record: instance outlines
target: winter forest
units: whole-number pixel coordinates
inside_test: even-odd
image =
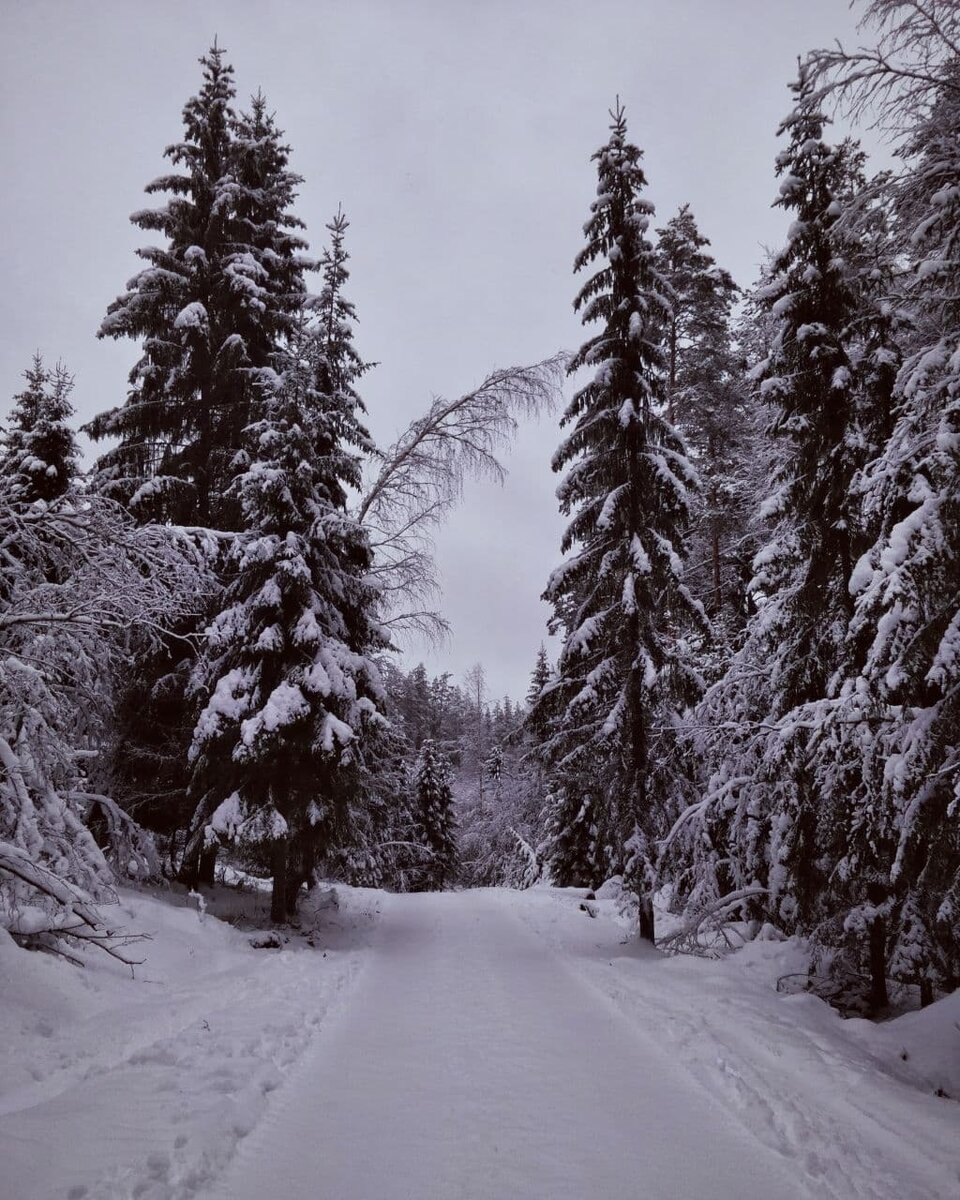
[[[228,28],[201,53],[194,86],[132,221],[140,247],[89,336],[125,347],[129,369],[88,420],[75,418],[73,370],[38,327],[0,433],[0,1001],[33,1066],[0,1092],[0,1193],[11,1197],[258,1196],[277,1177],[290,1197],[492,1196],[611,1196],[955,1196],[960,1070],[960,449],[960,7],[956,0],[858,0],[859,42],[797,48],[796,77],[785,82],[768,190],[783,231],[754,279],[732,277],[698,216],[698,196],[662,212],[644,154],[644,114],[611,89],[595,116],[595,153],[574,165],[595,195],[555,257],[565,262],[582,342],[487,374],[460,396],[434,395],[391,442],[373,437],[367,384],[382,363],[356,303],[350,204],[332,204],[327,227],[306,229],[297,206],[305,181],[271,100],[233,69]],[[505,957],[527,958],[520,925],[554,953],[628,980],[590,984],[633,1013],[671,1012],[692,1099],[655,1091],[679,1128],[656,1153],[606,1118],[578,1145],[543,1144],[509,1119],[531,1173],[511,1175],[488,1144],[462,1146],[434,1084],[445,1022],[478,1051],[459,1066],[481,1096],[526,1001],[471,998]],[[513,436],[533,419],[550,446],[562,536],[538,593],[552,614],[524,664],[525,693],[494,696],[479,644],[468,672],[432,669],[451,635],[434,540],[455,524],[471,480],[505,478]],[[58,1037],[79,980],[100,980],[76,1012],[118,1012],[119,1096],[148,1115],[124,1153],[80,1137],[53,1174],[22,1147],[58,1120],[43,1105],[107,1060],[73,1025],[57,1064],[33,1046]],[[307,1118],[306,1029],[336,1003],[353,1023],[323,1061],[345,1111],[316,1118],[327,1148],[316,1175],[271,1176],[250,1145],[269,1092]],[[414,1150],[378,1083],[334,1070],[366,1006],[380,1038],[357,1043],[406,1079],[449,1159]],[[218,1112],[202,1154],[160,1135],[160,1072],[194,1076],[188,1112]],[[539,1110],[538,1056],[606,1054],[572,1042],[561,975],[554,1014],[510,1051]],[[689,1127],[710,1095],[746,1125],[708,1156]],[[593,1110],[585,1075],[544,1086],[542,1122],[565,1127],[564,1090]],[[352,1004],[354,961],[392,954],[390,975]],[[167,970],[169,1017],[120,997]],[[611,1102],[626,1114],[641,1100],[610,1042]],[[276,1117],[281,1158],[296,1162],[313,1133]],[[454,913],[443,972],[417,940]],[[415,1017],[412,995],[428,978],[438,1012]],[[236,993],[222,1028],[210,997],[221,986]],[[247,1076],[257,1079],[257,1103],[230,1109]],[[259,1074],[232,1057],[254,1038]],[[860,132],[884,148],[878,168],[861,146]],[[217,1105],[196,1080],[219,1070]],[[405,1037],[416,1067],[395,1057]]]

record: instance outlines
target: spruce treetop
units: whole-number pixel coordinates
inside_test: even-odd
[[[70,398],[74,380],[60,362],[51,370],[45,367],[38,351],[24,375],[27,387],[15,397],[5,437],[0,444],[0,483],[9,498],[19,503],[49,502],[64,494],[76,476],[79,455],[74,434],[67,423],[74,413]]]
[[[183,108],[184,139],[164,151],[177,169],[147,184],[147,194],[168,193],[170,198],[161,207],[135,212],[130,219],[141,229],[162,232],[166,243],[137,251],[147,264],[110,306],[98,334],[102,337],[128,337],[141,341],[142,355],[131,372],[127,403],[97,416],[87,427],[93,437],[117,436],[119,444],[99,459],[95,486],[129,503],[145,516],[156,515],[188,523],[234,527],[239,515],[224,499],[261,380],[271,372],[274,354],[296,336],[297,313],[311,304],[303,273],[315,266],[306,256],[301,223],[290,210],[301,180],[289,167],[289,151],[262,94],[253,98],[250,112],[236,115],[233,70],[216,44],[201,60],[203,75],[201,89]]]
[[[812,616],[814,609],[833,614],[842,624],[850,607],[849,580],[859,536],[853,483],[864,462],[864,440],[860,428],[860,375],[863,297],[853,265],[859,252],[857,237],[843,218],[863,183],[863,156],[858,146],[848,140],[834,147],[823,140],[827,119],[818,106],[810,75],[804,69],[791,87],[796,104],[779,131],[790,143],[777,157],[777,173],[781,180],[777,204],[794,215],[784,248],[774,259],[771,282],[760,292],[761,300],[778,324],[769,356],[759,369],[761,395],[773,406],[769,432],[782,445],[775,471],[773,492],[763,511],[778,524],[771,543],[758,559],[757,589],[809,614],[819,629],[808,631],[823,653],[812,652],[805,633],[800,633],[792,668],[783,681],[786,704],[817,694],[823,685],[823,673],[840,652],[843,630]]]

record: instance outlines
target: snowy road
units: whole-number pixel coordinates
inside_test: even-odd
[[[214,1194],[224,1200],[256,1200],[279,1195],[288,1200],[600,1200],[782,1200],[802,1194],[782,1158],[754,1140],[739,1122],[703,1090],[648,1036],[567,968],[561,958],[488,892],[392,897],[384,909],[375,957],[359,978],[349,1007],[320,1029],[311,1049],[275,1097],[261,1124],[244,1140]]]

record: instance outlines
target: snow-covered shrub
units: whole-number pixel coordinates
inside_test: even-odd
[[[99,745],[110,724],[115,687],[130,648],[137,638],[152,637],[194,601],[202,583],[202,556],[191,540],[172,528],[140,527],[113,502],[69,491],[55,500],[0,505],[0,839],[5,851],[0,867],[0,923],[26,938],[73,925],[76,917],[89,929],[92,901],[108,899],[115,874],[129,871],[140,877],[155,869],[153,850],[132,821],[91,786]],[[93,807],[99,814],[106,854],[85,822]]]

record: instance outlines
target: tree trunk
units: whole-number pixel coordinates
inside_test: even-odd
[[[219,846],[215,844],[208,847],[204,847],[201,852],[199,858],[197,879],[199,884],[213,885],[215,881],[215,869]]]
[[[920,1001],[921,1007],[926,1007],[930,1005],[934,1002],[934,995],[932,983],[927,977],[921,976],[919,980],[920,996]]]
[[[289,848],[288,837],[284,836],[274,842],[271,855],[272,874],[273,878],[271,900],[271,921],[282,924],[286,922],[288,911],[287,907],[288,897],[288,866]]]
[[[286,901],[286,909],[288,916],[292,918],[296,916],[302,884],[306,884],[309,889],[314,857],[312,846],[305,841],[306,834],[301,833],[290,847]]]
[[[288,875],[286,893],[286,901],[285,905],[287,918],[292,919],[296,917],[303,878],[300,872]]]
[[[720,553],[720,540],[719,533],[715,524],[712,533],[711,544],[713,575],[713,589],[714,593],[713,604],[715,616],[719,616],[722,606],[721,562]]]
[[[638,912],[639,922],[638,935],[640,940],[655,944],[655,925],[654,908],[652,898],[647,894],[638,895],[639,907]]]
[[[870,926],[869,935],[869,951],[871,986],[870,991],[870,999],[871,1007],[874,1012],[880,1012],[888,1006],[889,1001],[886,977],[886,924],[884,918],[878,915],[874,919]]]
[[[191,890],[195,890],[200,880],[200,866],[205,834],[204,826],[202,822],[188,837],[177,876],[178,881],[183,884]]]

